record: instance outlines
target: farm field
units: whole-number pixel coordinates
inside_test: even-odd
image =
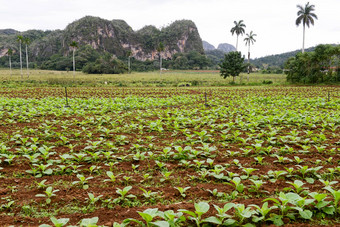
[[[195,70],[191,71],[187,70],[179,71],[163,71],[161,75],[159,72],[133,72],[129,74],[85,74],[81,72],[76,72],[74,79],[73,72],[40,70],[30,70],[28,79],[27,76],[26,71],[23,72],[23,77],[21,79],[20,70],[12,70],[12,75],[10,75],[10,71],[6,69],[0,69],[0,79],[2,82],[2,86],[49,86],[53,85],[62,86],[107,86],[134,87],[174,87],[183,84],[189,84],[193,86],[222,86],[229,85],[233,78],[222,79],[218,71],[204,71]],[[240,77],[236,78],[236,83],[253,84],[260,84],[264,81],[271,81],[277,85],[286,84],[286,75],[282,74],[268,74],[252,73],[249,77],[249,82],[247,74],[243,73]]]
[[[55,226],[59,224],[90,226],[91,222],[98,225],[113,226],[135,225],[140,226],[195,226],[210,225],[249,226],[288,225],[300,226],[315,225],[340,225],[340,87],[295,87],[291,86],[239,87],[141,88],[136,87],[120,88],[107,86],[103,87],[68,87],[68,104],[65,99],[65,91],[63,87],[0,88],[0,226],[37,226],[44,224]]]

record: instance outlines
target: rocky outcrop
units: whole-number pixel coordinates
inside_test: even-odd
[[[39,32],[39,37],[34,37],[32,42],[29,47],[29,51],[33,58],[48,58],[55,54],[68,55],[72,50],[69,45],[72,41],[76,41],[80,47],[88,45],[100,53],[108,52],[114,56],[125,56],[131,51],[133,57],[139,60],[153,60],[159,56],[157,48],[161,41],[164,45],[164,50],[161,54],[163,58],[171,58],[176,53],[180,53],[194,51],[204,53],[202,42],[196,26],[192,21],[186,20],[176,21],[166,27],[159,29],[153,26],[147,26],[135,32],[124,20],[106,20],[98,17],[86,16],[70,24],[63,30],[52,31],[41,34]],[[12,34],[8,36],[11,40],[14,50],[17,46],[15,42],[16,35]],[[7,46],[0,42],[0,50],[2,50]],[[21,35],[26,36],[24,31]],[[13,33],[14,30],[6,32]]]
[[[214,47],[216,46],[214,46],[206,41],[203,41],[203,45],[204,51],[209,51],[217,49]]]
[[[233,51],[236,51],[236,49],[233,45],[226,43],[222,43],[218,45],[217,49],[222,51],[226,53]]]

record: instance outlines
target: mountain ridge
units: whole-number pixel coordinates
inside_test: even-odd
[[[171,58],[174,54],[192,51],[196,51],[203,54],[204,52],[201,38],[194,22],[190,20],[178,20],[166,27],[159,29],[151,25],[143,27],[142,29],[135,31],[123,20],[107,20],[99,17],[86,16],[71,23],[63,30],[46,31],[38,30],[30,30],[20,33],[13,29],[4,29],[0,30],[0,57],[5,56],[9,47],[17,51],[18,47],[16,40],[16,36],[18,33],[26,37],[30,37],[31,42],[29,46],[30,59],[37,60],[44,58],[48,58],[56,54],[68,55],[72,51],[69,45],[72,41],[78,42],[79,46],[89,45],[98,52],[107,52],[118,57],[127,55],[131,51],[133,57],[139,60],[153,60],[158,58],[158,54],[157,47],[161,41],[164,45],[164,50],[162,53],[162,58]]]

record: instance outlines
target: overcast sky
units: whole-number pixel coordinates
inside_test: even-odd
[[[232,36],[230,32],[234,21],[243,20],[246,25],[246,33],[253,31],[256,35],[256,42],[251,48],[251,58],[281,53],[298,49],[302,47],[302,26],[296,27],[295,22],[297,15],[297,4],[305,5],[308,0],[0,0],[0,29],[11,28],[21,31],[32,29],[52,30],[63,29],[70,23],[87,15],[96,16],[109,20],[116,19],[124,19],[135,31],[146,25],[154,25],[159,28],[167,25],[176,20],[187,19],[194,21],[203,40],[207,41],[216,47],[220,43],[229,43],[236,46],[236,36]],[[315,5],[315,12],[319,18],[312,27],[306,30],[306,48],[317,44],[330,43],[340,44],[340,0],[311,0],[310,3]],[[239,50],[246,55],[247,49],[242,36],[239,41]]]

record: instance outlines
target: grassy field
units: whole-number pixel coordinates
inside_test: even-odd
[[[159,87],[178,86],[182,84],[189,84],[192,86],[221,86],[230,85],[232,78],[223,79],[218,72],[190,71],[166,71],[161,74],[158,72],[146,72],[140,73],[134,72],[131,74],[109,75],[105,74],[95,74],[89,75],[77,71],[74,79],[73,72],[38,70],[30,70],[28,79],[26,71],[23,71],[23,79],[21,79],[20,70],[12,70],[12,77],[9,70],[0,69],[0,79],[3,85],[16,83],[19,82],[25,85],[31,85],[38,84],[39,86],[46,85],[70,85],[84,85],[99,86],[104,85],[138,87],[144,86],[153,87],[151,86]],[[262,84],[263,81],[271,81],[276,85],[286,83],[286,76],[282,74],[264,74],[252,73],[247,81],[247,74],[243,74],[239,77],[235,79],[237,84],[243,83],[250,85]]]

